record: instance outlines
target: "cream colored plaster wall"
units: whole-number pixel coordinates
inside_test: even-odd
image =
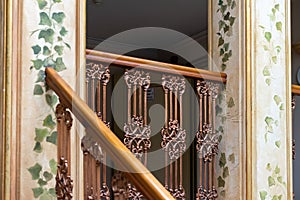
[[[212,48],[213,70],[227,73],[227,82],[223,97],[218,101],[219,106],[222,110],[218,115],[218,120],[217,129],[221,138],[218,165],[217,171],[219,199],[245,199],[246,192],[245,189],[245,139],[245,109],[245,72],[244,43],[245,39],[243,26],[244,26],[243,16],[244,12],[244,5],[243,1],[223,1],[222,5],[219,0],[214,0],[212,6],[213,27],[212,34]]]
[[[22,37],[22,65],[18,67],[22,70],[22,74],[21,119],[21,131],[20,172],[20,199],[35,199],[33,190],[35,190],[36,198],[51,199],[56,199],[50,195],[49,189],[55,186],[54,178],[44,185],[38,183],[38,178],[32,176],[29,169],[38,170],[31,167],[39,165],[42,167],[39,178],[45,181],[47,178],[42,174],[46,171],[51,173],[51,169],[49,165],[49,161],[56,158],[56,145],[46,141],[46,137],[50,136],[51,132],[47,134],[41,143],[42,149],[40,152],[34,151],[37,139],[36,129],[50,129],[43,125],[46,117],[50,114],[53,116],[53,121],[55,122],[53,110],[46,102],[45,97],[45,90],[43,95],[34,95],[34,90],[39,70],[44,70],[44,66],[39,69],[30,69],[33,64],[33,60],[39,59],[43,59],[47,57],[42,55],[44,45],[48,46],[54,55],[54,59],[61,57],[65,65],[66,69],[60,73],[65,80],[74,88],[76,80],[76,28],[76,2],[72,0],[58,0],[54,1],[46,0],[37,1],[27,0],[23,0]],[[39,38],[40,31],[50,28],[54,30],[53,41],[53,45],[46,43],[43,38]],[[57,37],[62,37],[64,41],[70,45],[70,48],[64,45],[63,51],[58,54],[54,49],[55,44],[62,45],[57,39]],[[53,21],[53,13],[58,13],[60,12],[65,13],[61,25]],[[45,12],[48,16],[53,26],[43,25],[50,22],[41,22],[41,18],[40,13]],[[59,32],[62,25],[68,31],[63,38]],[[32,47],[38,45],[42,48],[38,55],[35,54]],[[47,3],[45,9],[40,9],[38,2]],[[51,11],[46,8],[52,4]],[[40,85],[44,88],[43,83]],[[55,126],[52,131],[55,131]]]

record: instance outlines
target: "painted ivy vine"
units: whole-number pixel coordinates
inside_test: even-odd
[[[231,48],[231,44],[229,39],[233,34],[233,27],[236,21],[236,17],[232,15],[234,9],[236,8],[237,4],[236,0],[219,0],[218,5],[217,13],[221,18],[218,23],[218,30],[217,34],[218,38],[218,44],[219,55],[222,63],[220,67],[223,72],[227,69],[228,64],[230,60],[233,55],[233,51]],[[222,172],[217,178],[219,191],[221,196],[225,197],[226,194],[225,189],[226,182],[226,178],[228,178],[230,174],[229,165],[228,167],[229,162],[235,164],[235,157],[234,153],[227,155],[226,152],[221,152],[219,159],[219,166]],[[225,97],[223,93],[219,94],[218,100],[217,113],[220,123],[219,128],[216,130],[219,135],[219,142],[221,142],[224,134],[224,126],[226,119],[226,115],[221,107],[226,106],[230,109],[235,107],[235,103],[233,97],[228,97],[228,100],[225,104]]]
[[[274,200],[280,200],[284,199],[285,196],[283,195],[285,192],[286,187],[286,183],[283,180],[283,178],[281,174],[281,171],[278,165],[277,165],[274,167],[273,168],[269,162],[266,166],[267,171],[269,172],[268,179],[268,185],[271,190],[272,190],[272,194],[268,193],[266,190],[260,191],[259,195],[261,200],[271,199]]]
[[[263,75],[265,78],[265,83],[269,86],[271,85],[272,71],[273,66],[277,64],[279,59],[279,56],[282,50],[282,46],[276,42],[273,38],[273,34],[272,34],[275,29],[280,33],[282,33],[282,23],[279,19],[280,15],[282,15],[282,13],[280,13],[280,6],[279,4],[275,4],[271,10],[271,13],[268,15],[271,22],[272,22],[272,26],[269,29],[262,25],[259,26],[261,29],[263,33],[264,37],[264,43],[263,45],[264,51],[268,53],[268,58],[263,70]]]
[[[219,31],[217,32],[218,38],[218,44],[219,54],[222,60],[221,69],[223,72],[226,69],[229,61],[232,56],[232,50],[230,44],[230,42],[226,42],[227,38],[227,37],[231,37],[233,33],[232,28],[235,22],[236,18],[236,17],[232,15],[232,11],[236,6],[237,4],[235,0],[219,0],[218,6],[217,13],[220,13],[222,17],[219,21],[218,23],[219,27]]]
[[[35,128],[35,137],[34,139],[35,143],[33,150],[37,156],[44,156],[44,145],[56,145],[57,141],[57,135],[55,117],[55,106],[58,102],[57,96],[49,89],[45,83],[45,67],[53,67],[58,73],[66,69],[64,62],[63,55],[66,48],[70,49],[70,45],[64,40],[68,32],[64,25],[65,13],[57,8],[58,5],[62,3],[62,0],[36,0],[39,10],[39,21],[38,28],[31,33],[31,37],[37,37],[37,44],[32,46],[34,57],[31,61],[33,65],[29,68],[36,73],[37,77],[34,86],[33,95],[40,98],[44,98],[49,108],[50,112],[43,120],[41,126]],[[37,187],[32,188],[34,198],[42,200],[54,199],[56,198],[55,189],[49,183],[54,180],[56,173],[56,168],[57,164],[54,158],[48,162],[47,168],[38,162],[28,169],[28,170],[32,177],[37,183]]]
[[[272,83],[272,72],[273,68],[277,65],[281,55],[282,51],[282,47],[280,43],[273,37],[277,33],[281,35],[282,33],[283,24],[280,20],[283,15],[280,9],[280,4],[274,2],[274,5],[271,9],[271,11],[268,16],[271,23],[271,26],[268,28],[261,25],[259,26],[262,31],[263,36],[264,40],[263,47],[264,51],[267,53],[267,57],[262,73],[265,79],[266,86],[270,86]],[[272,167],[270,163],[267,163],[266,166],[267,171],[271,174],[268,177],[268,190],[259,191],[259,196],[261,200],[270,199],[275,200],[279,200],[283,199],[286,189],[286,184],[283,180],[280,170],[279,166]],[[279,126],[279,119],[271,115],[265,117],[264,121],[265,123],[265,143],[269,142],[268,138],[269,134],[274,134]],[[284,109],[284,104],[281,97],[279,95],[275,94],[273,98],[274,105],[278,108],[279,118],[281,118],[281,113]],[[276,149],[280,150],[281,146],[281,140],[277,140],[273,141]]]

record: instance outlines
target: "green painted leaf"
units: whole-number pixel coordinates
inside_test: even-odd
[[[52,15],[52,19],[56,21],[57,23],[62,24],[64,17],[65,19],[65,14],[63,12],[59,12],[57,13],[53,13]]]
[[[56,123],[53,121],[52,116],[50,113],[43,121],[43,126],[47,127],[51,129],[53,129],[55,127]]]
[[[235,8],[237,4],[236,5],[236,1],[233,1],[231,7],[231,9],[234,9]]]
[[[276,22],[276,28],[278,31],[282,31],[282,22]]]
[[[42,193],[43,195],[44,189],[42,187],[38,187],[40,188],[33,188],[32,190],[35,198],[38,198]]]
[[[281,111],[284,110],[284,104],[282,103],[279,108]]]
[[[229,171],[228,167],[225,167],[223,170],[223,177],[224,179],[229,176]]]
[[[272,199],[273,200],[281,200],[282,196],[283,195],[278,196],[280,195],[274,195]]]
[[[272,58],[272,62],[275,64],[277,64],[277,56],[273,56]]]
[[[226,196],[226,191],[224,190],[223,189],[220,193],[221,196],[224,197]]]
[[[271,74],[271,73],[268,66],[267,66],[265,67],[264,67],[263,71],[263,75],[266,76],[270,76]]]
[[[275,184],[275,179],[271,176],[269,176],[268,179],[268,183],[269,187],[276,185]]]
[[[60,33],[61,36],[65,36],[68,32],[65,28],[66,27],[62,27],[59,33]]]
[[[54,199],[50,196],[51,195],[47,193],[49,192],[45,192],[40,196],[39,200],[51,200]]]
[[[272,126],[271,125],[274,121],[275,120],[271,117],[267,116],[266,118],[265,116],[265,121],[268,126]]]
[[[228,159],[231,163],[235,163],[235,156],[233,152],[230,156],[229,154],[229,159]]]
[[[41,69],[41,68],[43,65],[43,61],[40,59],[36,59],[38,60],[32,60],[33,64],[33,67],[37,70]]]
[[[230,44],[229,43],[225,43],[224,46],[225,51],[228,51],[229,50],[229,46]]]
[[[42,166],[38,163],[37,162],[34,166],[29,168],[28,170],[30,173],[32,177],[32,180],[38,180],[40,177],[40,173],[42,169]]]
[[[275,144],[277,147],[278,148],[280,148],[281,144],[281,142],[280,141],[276,141]]]
[[[41,30],[38,36],[38,39],[42,39],[42,37],[45,41],[46,42],[50,43],[51,44],[53,43],[53,39],[54,33],[53,29],[50,29],[50,28],[46,30]]]
[[[56,198],[56,192],[55,188],[50,188],[48,191],[48,193],[52,196]]]
[[[268,86],[270,86],[271,82],[271,79],[269,78],[268,77],[265,81]]]
[[[45,0],[37,0],[39,6],[39,10],[40,8],[41,10],[45,8],[47,5],[47,1]]]
[[[227,103],[228,108],[231,108],[235,106],[235,105],[234,101],[232,97],[230,97],[229,101]]]
[[[51,171],[52,174],[56,174],[57,172],[57,162],[53,159],[52,158],[49,162],[49,164]]]
[[[50,27],[51,27],[52,23],[47,13],[43,12],[41,12],[40,15],[40,20],[39,25],[46,25]]]
[[[38,183],[40,187],[47,185],[47,182],[42,179],[40,179],[39,178]]]
[[[34,88],[33,94],[36,95],[42,95],[44,93],[43,89],[40,85],[36,84]]]
[[[227,66],[227,65],[223,63],[221,66],[221,70],[224,71],[226,70]]]
[[[53,179],[53,174],[47,171],[46,170],[43,174],[44,177],[46,181],[47,182]]]
[[[52,107],[55,106],[58,101],[57,96],[55,95],[46,94],[46,96],[45,96],[47,104]]]
[[[218,179],[218,187],[225,187],[225,182],[221,176],[219,176]]]
[[[68,43],[64,42],[64,43],[66,46],[67,47],[70,49],[71,49],[71,47]]]
[[[62,2],[62,0],[53,0],[54,3],[58,3]]]
[[[43,55],[47,56],[51,54],[51,50],[46,46],[44,46],[43,49]]]
[[[220,51],[220,56],[222,56],[225,52],[223,48],[221,48]]]
[[[266,167],[267,170],[270,171],[272,170],[271,165],[269,162]]]
[[[42,147],[40,142],[36,142],[33,150],[37,153],[41,153],[42,151]]]
[[[221,37],[220,36],[218,43],[218,47],[222,46],[224,43],[224,39]]]
[[[55,145],[57,144],[57,131],[53,131],[55,132],[51,133],[51,135],[46,138],[46,141]]]
[[[283,180],[282,176],[278,176],[280,177],[277,177],[277,181],[282,184],[283,184]]]
[[[58,72],[62,71],[66,69],[66,67],[64,63],[62,58],[60,57],[58,58],[57,58],[55,62],[55,66],[54,69]]]
[[[223,14],[227,9],[227,5],[222,5],[220,9]]]
[[[44,128],[45,129],[35,128],[35,133],[36,137],[33,139],[37,142],[43,142],[45,138],[49,133],[48,129]]]
[[[227,162],[226,161],[226,157],[225,153],[221,153],[221,156],[219,162],[219,166],[221,167],[225,167],[225,166]]]
[[[42,70],[39,71],[37,77],[38,75],[36,83],[43,82],[44,82],[45,78],[45,72]]]
[[[268,42],[270,42],[271,38],[272,40],[272,36],[271,32],[265,32],[265,37]]]
[[[229,18],[230,24],[230,26],[233,26],[234,23],[236,18],[235,17],[231,17]]]
[[[279,6],[281,5],[277,4],[273,7],[278,11],[279,11]]]
[[[230,15],[230,11],[229,13],[228,11],[224,17],[224,20],[229,20]]]
[[[40,53],[41,49],[42,48],[38,45],[33,46],[30,48],[32,48],[35,55]]]
[[[63,51],[64,47],[59,45],[56,45],[54,48],[54,49],[58,54],[59,56],[63,55]]]
[[[278,164],[275,169],[275,174],[279,174],[280,172],[280,167],[279,169]]]
[[[276,104],[278,105],[282,102],[281,98],[277,95],[276,94],[273,98]]]
[[[229,27],[226,23],[223,29],[225,34],[226,33],[229,31],[230,27],[230,25]]]
[[[269,194],[265,191],[260,191],[260,199],[262,200],[266,200],[267,194]]]

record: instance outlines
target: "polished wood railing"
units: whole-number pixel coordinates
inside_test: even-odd
[[[166,189],[161,184],[131,152],[115,135],[97,115],[71,88],[52,68],[46,68],[46,83],[59,97],[61,103],[60,104],[58,110],[62,109],[63,116],[57,119],[60,120],[64,119],[64,125],[58,127],[58,134],[67,134],[64,139],[68,138],[68,132],[71,122],[69,116],[68,109],[72,112],[77,119],[88,129],[89,136],[100,145],[109,154],[111,159],[122,169],[125,171],[124,174],[129,181],[134,184],[141,193],[148,199],[174,199]],[[58,144],[59,148],[58,147],[60,159],[58,158],[60,162],[58,168],[60,169],[57,175],[57,191],[58,199],[72,199],[72,182],[68,168],[69,156],[69,140],[65,143],[60,143],[66,141],[61,140]],[[93,174],[94,178],[97,174]],[[86,199],[94,199],[90,197]],[[127,172],[133,172],[131,173],[126,173]],[[99,196],[96,198],[100,199]]]

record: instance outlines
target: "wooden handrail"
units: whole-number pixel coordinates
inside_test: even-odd
[[[104,52],[87,49],[86,52],[86,56],[87,60],[89,60],[113,64],[123,67],[128,67],[139,68],[148,70],[172,74],[179,74],[183,76],[214,81],[226,83],[227,76],[225,73],[209,71],[207,70],[199,69],[183,66],[171,64],[155,61],[144,59],[120,55]]]
[[[292,94],[295,95],[300,95],[300,86],[298,85],[296,85],[292,84]]]
[[[147,199],[156,199],[161,200],[170,199],[174,199],[171,195],[152,174],[126,147],[117,137],[96,115],[88,106],[72,89],[60,76],[53,68],[48,67],[46,70],[46,84],[58,95],[60,99],[72,112],[76,117],[86,128],[90,130],[92,136],[110,156],[113,161],[124,171],[127,178],[139,189]]]

